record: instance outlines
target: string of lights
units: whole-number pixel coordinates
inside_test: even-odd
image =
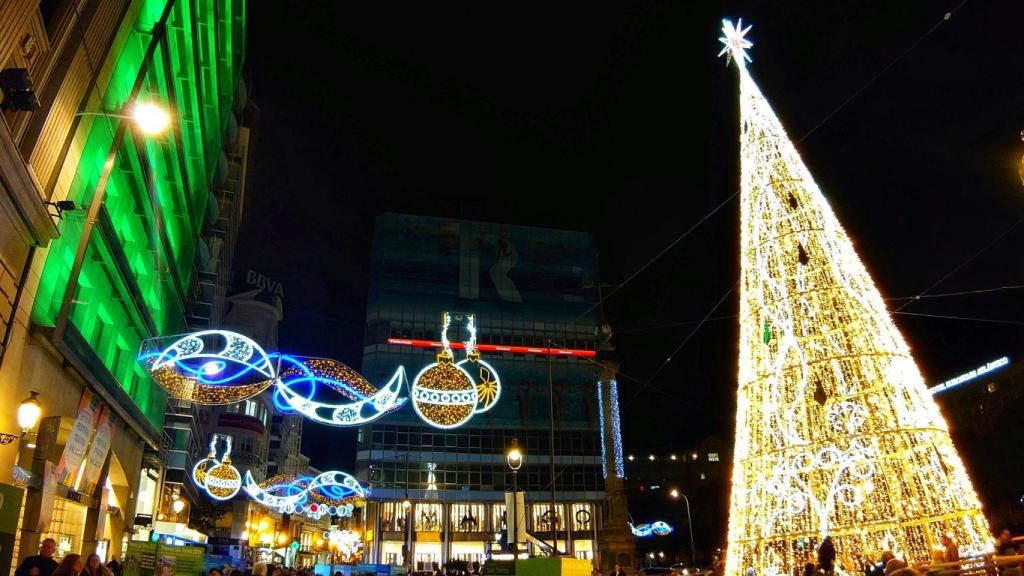
[[[989,552],[988,528],[976,494],[950,438],[947,427],[879,293],[852,244],[771,107],[746,69],[749,29],[725,21],[722,40],[740,75],[741,251],[739,372],[726,575],[738,576],[751,569],[760,576],[789,575],[813,560],[814,542],[830,536],[837,552],[837,569],[849,572],[860,570],[860,560],[890,550],[910,562],[928,561],[942,534],[950,534],[965,554]]]

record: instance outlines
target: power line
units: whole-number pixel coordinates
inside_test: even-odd
[[[599,306],[637,276],[645,270],[662,256],[668,252],[739,194],[740,190],[737,190],[701,218],[666,247],[659,252],[612,290],[601,298],[594,304],[578,316],[575,321],[579,320]]]
[[[992,323],[1016,325],[1024,325],[1024,321],[1014,320],[1009,320],[985,318],[970,317],[947,315],[921,313],[907,312],[901,312],[897,311],[893,314],[898,314],[912,316],[944,319],[970,321]]]
[[[714,312],[738,286],[739,282],[738,280],[716,303],[703,318],[666,359],[644,384],[641,388],[636,391],[629,401],[625,403],[624,407],[630,404],[639,396],[673,359],[677,353],[681,350],[700,329],[703,325],[711,316]]]
[[[1024,220],[1023,216],[1009,227],[999,234],[979,250],[961,263],[948,273],[911,299],[908,300],[899,306],[894,312],[898,312],[911,303],[921,298],[928,292],[955,274],[991,247],[997,243],[1020,224]]]
[[[1002,291],[1011,290],[1024,289],[1024,285],[1010,285],[991,288],[962,291],[927,295],[923,294],[915,296],[893,297],[886,298],[886,300],[910,300],[930,298],[937,298],[954,296],[967,295],[998,292]]]

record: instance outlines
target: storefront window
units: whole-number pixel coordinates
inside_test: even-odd
[[[450,524],[451,530],[455,532],[483,532],[486,528],[485,517],[485,509],[483,504],[451,504]]]
[[[425,504],[421,503],[416,505],[414,509],[415,515],[415,520],[414,529],[418,532],[434,532],[441,531],[441,524],[443,517],[443,508],[441,504]]]
[[[594,519],[591,505],[586,503],[574,503],[572,506],[572,514],[571,521],[574,532],[588,532],[594,529]]]
[[[541,531],[550,531],[553,523],[556,530],[565,530],[565,522],[564,505],[556,503],[554,507],[554,522],[552,522],[550,513],[553,508],[550,503],[544,504],[532,504],[532,525],[534,530]]]
[[[46,532],[42,535],[42,539],[53,538],[57,543],[57,550],[54,558],[63,558],[67,553],[81,553],[87,507],[81,505],[59,497],[55,497],[51,520]]]

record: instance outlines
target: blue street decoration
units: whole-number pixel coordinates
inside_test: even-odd
[[[628,524],[633,535],[637,537],[648,537],[652,535],[661,536],[666,536],[672,533],[674,529],[670,525],[663,521],[656,521],[649,524],[642,524],[634,526],[631,522]]]
[[[277,476],[260,483],[256,483],[251,473],[247,470],[243,490],[256,502],[282,513],[293,514],[302,514],[314,519],[318,519],[325,515],[345,517],[352,516],[354,507],[363,503],[369,494],[369,490],[365,488],[351,475],[338,471],[328,471],[315,476],[302,475],[289,477]]]
[[[371,422],[402,406],[407,399],[399,397],[405,381],[404,367],[399,367],[390,381],[378,391],[361,375],[349,367],[332,359],[314,358],[300,358],[282,355],[281,360],[282,369],[275,385],[273,400],[278,410],[287,413],[291,412],[298,413],[313,421],[334,426],[355,426]],[[322,386],[355,402],[335,404],[318,401],[313,398]]]
[[[156,382],[174,397],[203,405],[230,404],[256,395],[269,388],[276,376],[276,366],[264,350],[255,342],[244,335],[222,330],[206,330],[181,336],[165,347],[160,345],[166,338],[151,339],[144,342],[138,360]]]

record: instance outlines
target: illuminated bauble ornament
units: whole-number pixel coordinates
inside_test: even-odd
[[[273,383],[277,375],[276,365],[258,344],[246,336],[225,330],[207,330],[184,335],[165,347],[159,343],[165,339],[146,340],[137,361],[149,372],[151,377],[173,397],[203,405],[217,405],[238,402],[261,393]]]
[[[468,357],[455,365],[464,368],[471,376],[475,376],[476,387],[478,402],[473,414],[480,414],[486,412],[496,404],[501,394],[501,383],[496,369],[485,361],[481,360],[479,350],[476,345],[477,340],[476,336],[475,315],[469,315],[467,319],[467,327],[471,337],[465,344]]]
[[[220,500],[226,500],[235,496],[241,488],[242,484],[242,478],[240,472],[230,463],[230,458],[226,458],[224,462],[216,465],[209,469],[206,474],[206,490],[211,497]]]
[[[196,463],[192,471],[193,482],[200,487],[205,488],[206,484],[207,471],[220,463],[215,458],[215,454],[211,453],[205,458]]]
[[[226,500],[235,496],[240,490],[242,483],[240,472],[232,465],[230,456],[231,448],[231,437],[214,433],[211,438],[210,449],[207,457],[197,462],[192,471],[193,480],[197,486],[203,489],[213,498],[219,500]],[[219,438],[223,438],[226,444],[223,461],[217,461],[217,443]]]
[[[443,352],[438,355],[438,361],[424,368],[417,376],[413,383],[411,395],[414,409],[423,420],[436,427],[446,429],[458,427],[467,422],[473,415],[479,400],[476,387],[470,374],[463,368],[455,365],[452,358]]]

